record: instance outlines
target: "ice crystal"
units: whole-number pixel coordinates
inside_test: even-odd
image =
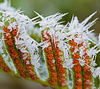
[[[4,2],[2,3],[0,3],[0,10],[11,11],[17,10],[15,8],[11,7],[11,0],[4,0]]]
[[[99,76],[99,80],[100,78],[100,67],[96,68],[93,72],[94,79],[95,78]]]
[[[49,17],[44,17],[36,12],[36,13],[42,20],[43,21],[39,21],[40,26],[42,26],[42,28],[40,29],[44,30],[46,28],[50,28],[54,27],[59,24],[61,23],[57,22],[61,19],[63,19],[61,18],[67,14],[68,13],[63,14],[57,13],[53,15],[47,16]]]

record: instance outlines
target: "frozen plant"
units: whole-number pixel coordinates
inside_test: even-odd
[[[58,20],[61,20],[63,16],[67,15],[67,13],[63,14],[59,13],[45,17],[44,17],[36,12],[37,16],[37,17],[31,19],[27,16],[23,14],[23,12],[14,8],[10,6],[10,1],[5,0],[5,2],[0,4],[0,57],[0,70],[13,75],[19,76],[26,79],[33,80],[44,85],[49,86],[56,89],[99,89],[100,87],[99,85],[100,81],[100,58],[99,60],[100,52],[100,34],[97,41],[94,40],[98,38],[94,36],[93,30],[89,30],[91,26],[93,26],[95,23],[97,19],[93,20],[93,21],[88,23],[88,21],[97,13],[95,12],[88,17],[83,21],[80,23],[77,16],[73,16],[71,22],[69,22],[65,25],[61,24],[63,23]],[[40,25],[38,26],[40,27],[35,27],[36,24]],[[38,20],[39,17],[42,20]]]

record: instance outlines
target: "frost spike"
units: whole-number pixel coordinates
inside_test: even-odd
[[[81,23],[83,26],[94,16],[97,12],[98,11],[95,12],[88,17],[82,22]]]

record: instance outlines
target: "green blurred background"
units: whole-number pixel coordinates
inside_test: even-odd
[[[97,13],[92,19],[92,20],[98,17],[98,19],[96,23],[91,29],[95,29],[95,33],[96,33],[100,32],[99,30],[100,26],[99,24],[100,24],[100,0],[11,0],[11,5],[17,9],[19,8],[24,11],[24,13],[30,17],[31,18],[35,17],[37,15],[33,12],[35,11],[44,16],[46,16],[57,13],[57,12],[64,13],[68,12],[69,14],[62,18],[64,19],[61,20],[65,21],[64,25],[65,24],[69,21],[70,21],[73,15],[78,17],[80,22],[86,18],[88,16],[94,12],[97,11]],[[5,0],[0,0],[0,2],[2,2]]]
[[[100,31],[99,29],[100,27],[100,0],[11,0],[11,5],[17,9],[20,8],[23,12],[24,10],[24,14],[28,15],[31,18],[35,17],[37,15],[33,12],[35,11],[44,16],[46,16],[57,13],[57,12],[64,13],[68,12],[69,14],[62,18],[64,19],[61,20],[65,21],[64,24],[66,24],[69,20],[70,22],[73,15],[78,17],[80,22],[90,15],[91,14],[96,11],[97,11],[97,13],[91,20],[91,21],[95,19],[95,18],[99,18],[98,19],[96,23],[91,29],[95,29],[95,32],[97,36]],[[40,85],[39,85],[36,83],[28,81],[22,80],[24,79],[19,79],[9,75],[0,72],[0,89],[51,89],[47,87],[45,88]],[[5,0],[0,0],[0,2],[2,2]]]

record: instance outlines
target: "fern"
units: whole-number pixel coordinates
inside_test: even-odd
[[[65,25],[62,25],[60,21],[58,20],[63,19],[61,18],[67,14],[67,13],[63,14],[57,13],[53,15],[46,17],[44,17],[36,12],[35,12],[38,16],[34,18],[30,19],[29,17],[25,15],[19,10],[17,10],[9,6],[10,9],[7,8],[0,10],[0,71],[3,71],[12,75],[18,76],[18,77],[27,79],[35,81],[44,85],[50,86],[50,87],[58,89],[99,89],[100,87],[99,85],[100,81],[100,63],[99,59],[100,53],[99,41],[97,42],[93,39],[97,38],[93,36],[93,30],[89,32],[89,28],[93,25],[94,25],[97,19],[93,20],[93,21],[88,23],[89,20],[93,17],[96,12],[91,15],[82,22],[80,24],[78,19],[76,16],[72,18],[71,22],[69,22]],[[38,23],[39,27],[37,28],[35,27]],[[39,22],[38,18],[42,19]]]

